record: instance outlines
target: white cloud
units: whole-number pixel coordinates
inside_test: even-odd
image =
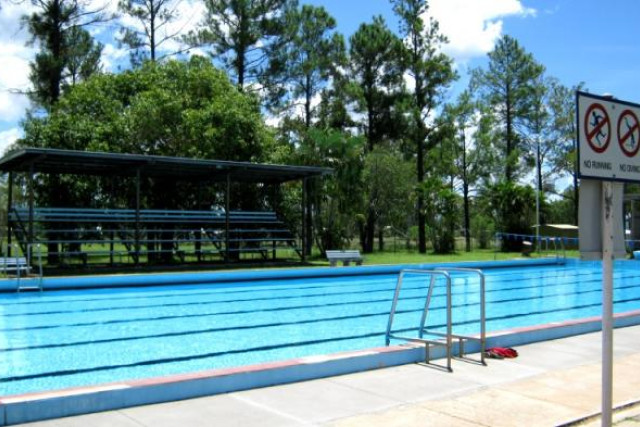
[[[15,141],[23,136],[22,130],[16,127],[5,131],[0,131],[0,156],[4,155],[9,146],[15,142]]]
[[[520,17],[535,16],[536,10],[524,6],[520,0],[431,0],[429,13],[439,22],[441,33],[448,37],[449,43],[442,49],[448,54],[453,57],[457,64],[463,64],[475,57],[483,56],[493,49],[495,42],[502,36],[503,24],[503,18],[510,17]]]
[[[31,13],[33,9],[30,2],[4,2],[0,11],[0,51],[0,101],[0,122],[14,122],[23,117],[25,110],[29,105],[27,97],[18,93],[27,91],[30,85],[29,78],[29,60],[33,57],[35,49],[25,46],[28,36],[27,32],[20,27],[20,20],[23,15]]]
[[[104,44],[101,60],[105,70],[108,71],[115,71],[118,65],[122,63],[123,60],[129,56],[129,51],[125,48],[120,48],[115,45],[111,43]]]

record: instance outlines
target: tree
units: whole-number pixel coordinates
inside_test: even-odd
[[[481,109],[481,105],[473,101],[470,91],[466,90],[460,95],[456,103],[445,110],[445,115],[453,127],[451,138],[455,176],[460,182],[463,199],[463,210],[465,237],[465,248],[466,252],[471,252],[471,192],[476,190],[476,186],[487,177],[496,160],[491,146],[492,136],[492,115]]]
[[[425,212],[428,216],[430,220],[428,229],[429,239],[433,246],[434,253],[441,254],[453,253],[455,250],[455,230],[457,221],[458,199],[459,197],[449,184],[443,181],[441,177],[433,176],[428,176],[417,190],[423,195],[425,203]]]
[[[493,184],[487,186],[484,191],[483,197],[488,200],[489,214],[493,217],[498,230],[509,233],[522,234],[530,234],[530,225],[532,224],[535,212],[535,193],[533,188],[528,186],[522,186],[510,181],[503,180],[503,181]],[[521,241],[507,238],[502,240],[502,249],[506,251],[515,251],[520,250]]]
[[[404,160],[401,153],[389,147],[378,146],[366,155],[363,173],[363,185],[369,197],[369,203],[373,210],[378,232],[378,247],[380,251],[384,250],[384,232],[386,226],[397,230],[406,228],[406,214],[411,211],[413,190],[414,174],[410,163]]]
[[[30,77],[33,87],[30,97],[33,102],[48,111],[54,106],[60,97],[65,87],[76,83],[79,78],[85,78],[100,69],[99,62],[102,46],[94,42],[89,34],[83,27],[104,19],[100,11],[88,11],[79,0],[31,0],[40,10],[22,18],[23,24],[27,27],[31,35],[28,45],[37,44],[40,49],[31,65]]]
[[[314,221],[316,243],[322,254],[326,249],[344,248],[355,235],[354,220],[362,209],[363,201],[362,195],[364,186],[363,175],[363,158],[362,154],[365,142],[361,136],[352,136],[345,132],[333,129],[327,129],[311,128],[307,137],[314,139],[315,152],[317,156],[316,165],[323,165],[333,168],[333,173],[317,184]],[[298,155],[308,158],[310,154],[303,151],[310,147],[306,144]]]
[[[336,75],[338,67],[345,65],[346,55],[343,35],[335,32],[336,24],[335,19],[322,7],[303,5],[301,9],[293,9],[289,11],[285,20],[287,24],[283,43],[275,44],[270,52],[270,67],[264,77],[264,82],[271,96],[272,105],[278,110],[290,110],[301,104],[304,108],[302,115],[304,124],[307,129],[311,126],[313,116],[312,103],[314,99],[327,85],[330,78]]]
[[[91,36],[89,32],[79,27],[71,27],[68,33],[68,43],[67,74],[63,84],[63,90],[87,79],[93,75],[102,72],[100,61],[102,53],[103,47],[102,43],[96,43]]]
[[[401,41],[386,25],[382,17],[376,16],[371,24],[362,24],[357,31],[350,39],[350,57],[348,74],[350,78],[348,90],[355,104],[355,111],[362,114],[361,128],[366,139],[366,153],[372,152],[374,148],[388,138],[399,137],[399,124],[403,122],[401,112],[396,108],[402,95]],[[366,254],[373,251],[376,217],[373,199],[374,195],[370,194],[362,238],[362,249]]]
[[[576,128],[575,93],[579,90],[584,90],[584,85],[580,84],[572,88],[565,87],[556,80],[551,80],[549,102],[549,108],[553,119],[552,124],[552,133],[553,149],[550,160],[553,166],[553,171],[561,176],[570,176],[572,184],[570,192],[564,191],[560,193],[561,197],[571,200],[573,214],[572,216],[573,224],[578,225],[578,196],[579,192],[577,168],[577,149],[576,138],[577,132]]]
[[[309,135],[314,115],[313,106],[314,99],[327,86],[330,76],[336,74],[336,69],[345,62],[345,49],[343,36],[334,32],[337,23],[323,8],[305,5],[300,8],[291,8],[286,11],[281,42],[272,44],[268,50],[269,65],[261,79],[269,96],[269,105],[276,114],[284,113],[289,115],[285,120],[289,128],[298,134],[297,139],[302,146],[300,151],[311,158],[303,159],[303,164],[317,164],[317,160],[313,163],[316,156],[315,138]],[[320,207],[319,180],[309,182],[308,192],[311,208],[307,210],[307,222],[313,223],[313,216],[320,216]],[[311,253],[312,237],[307,236],[307,253]],[[302,112],[298,112],[300,105],[304,106]]]
[[[18,142],[20,146],[159,155],[243,161],[262,161],[265,157],[265,152],[273,147],[273,141],[263,122],[258,103],[253,97],[240,93],[223,71],[215,69],[206,58],[194,57],[188,62],[169,61],[162,64],[147,62],[141,68],[117,74],[96,75],[63,94],[56,107],[48,116],[29,116],[24,123],[24,138]],[[37,195],[39,204],[45,206],[87,206],[91,207],[118,206],[131,206],[135,198],[133,182],[125,178],[116,180],[62,176],[56,187],[44,177],[39,177]],[[153,209],[179,208],[198,209],[197,200],[183,196],[198,193],[191,183],[157,179],[143,181],[143,205]],[[244,193],[234,188],[234,208],[256,209],[258,188],[245,189]],[[209,194],[201,194],[212,204],[220,203],[220,192],[213,191]],[[171,238],[162,238],[168,243]]]
[[[424,23],[429,9],[427,0],[392,0],[394,11],[400,19],[400,29],[404,42],[405,52],[404,57],[409,75],[413,81],[414,88],[411,94],[411,114],[412,122],[410,136],[416,155],[416,175],[418,186],[421,186],[425,178],[425,153],[434,146],[427,145],[427,140],[432,129],[427,123],[434,110],[438,106],[444,91],[453,80],[457,79],[452,67],[452,60],[440,51],[440,46],[448,40],[440,33],[438,22],[430,16],[428,23]],[[419,192],[417,201],[418,233],[418,244],[420,253],[426,253],[426,221],[427,217],[424,207],[424,198],[423,193]]]
[[[283,26],[282,17],[286,15],[285,8],[292,7],[296,4],[294,0],[205,0],[206,15],[198,30],[191,33],[184,39],[192,45],[197,46],[211,46],[213,58],[219,59],[235,80],[239,88],[244,89],[247,83],[256,81],[261,74],[267,61],[266,53],[271,44],[279,40],[283,32]]]
[[[522,168],[522,127],[526,118],[530,116],[532,109],[532,101],[535,94],[536,83],[544,71],[543,66],[537,63],[531,54],[526,52],[514,38],[505,35],[497,43],[494,49],[489,54],[488,70],[476,69],[472,71],[472,80],[474,87],[478,89],[479,93],[497,113],[499,120],[497,124],[501,130],[501,146],[504,151],[505,157],[504,180],[513,181],[520,175]]]
[[[180,0],[119,0],[118,5],[119,11],[131,17],[138,22],[139,26],[121,27],[119,33],[119,42],[131,48],[131,63],[139,66],[147,57],[152,61],[156,61],[159,47],[166,42],[177,37],[179,32],[172,31],[167,28],[177,17],[177,8]]]

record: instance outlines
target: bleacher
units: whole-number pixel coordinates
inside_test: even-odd
[[[198,211],[194,210],[140,210],[138,214],[134,209],[40,208],[35,208],[33,212],[34,230],[33,244],[39,243],[45,248],[58,247],[57,252],[47,252],[60,264],[108,264],[141,263],[226,261],[258,258],[260,260],[275,260],[279,257],[300,257],[301,253],[295,235],[273,211],[229,211],[227,236],[227,217],[223,210]],[[26,248],[28,231],[29,211],[25,208],[15,208],[10,212],[9,219],[14,233],[20,244]]]

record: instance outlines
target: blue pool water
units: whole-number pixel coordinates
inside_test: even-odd
[[[382,346],[397,275],[388,275],[276,280],[230,284],[183,285],[131,288],[54,291],[24,294],[0,293],[0,396],[189,372]],[[601,315],[601,269],[599,263],[573,263],[565,265],[486,269],[487,331],[493,331]],[[478,281],[474,276],[454,275],[453,301],[454,333],[478,333]],[[427,284],[424,277],[408,276],[405,281],[394,326],[395,331],[407,334],[418,325]],[[640,309],[640,262],[618,262],[615,268],[615,312]],[[444,323],[444,285],[435,290],[428,324],[442,327]]]

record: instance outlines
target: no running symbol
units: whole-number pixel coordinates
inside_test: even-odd
[[[609,117],[604,107],[598,103],[593,103],[588,109],[585,116],[584,128],[586,132],[587,141],[590,147],[597,153],[603,153],[608,147],[611,137],[611,125]]]

